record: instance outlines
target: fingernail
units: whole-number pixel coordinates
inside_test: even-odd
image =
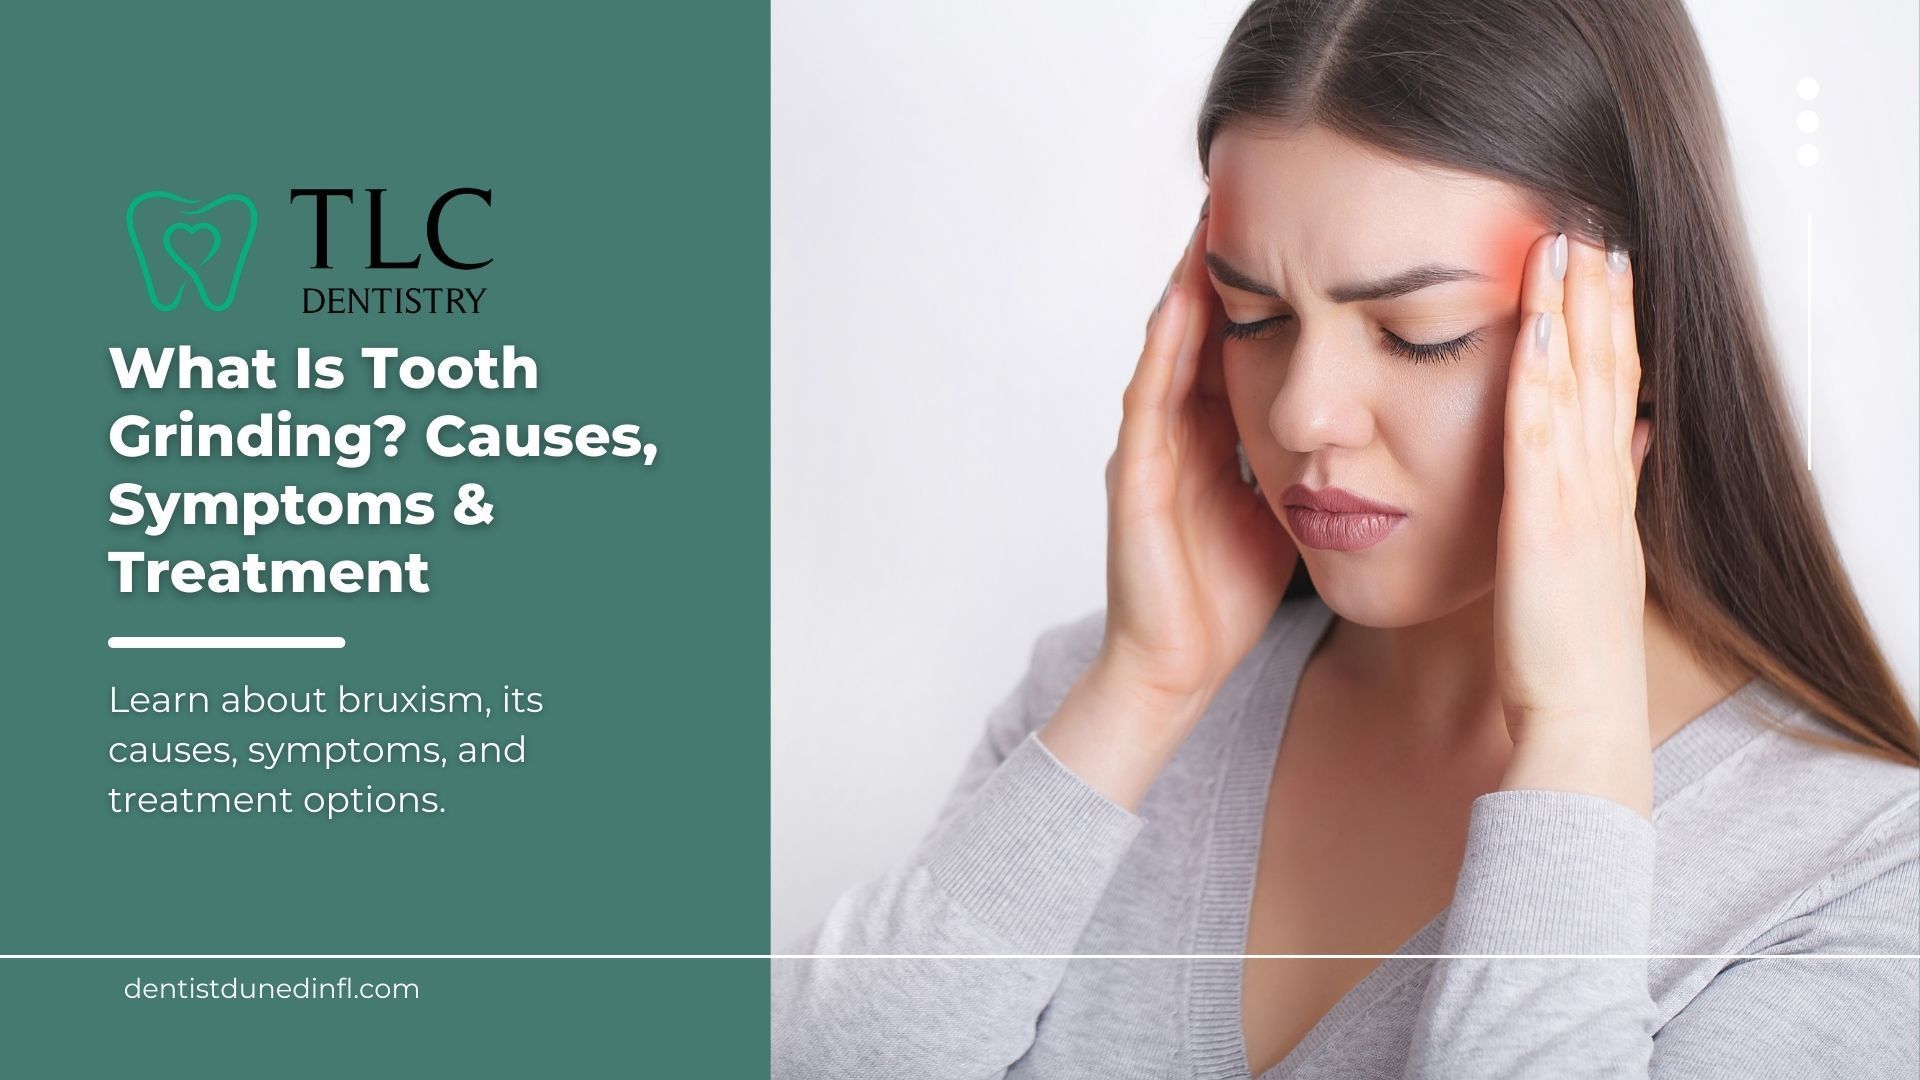
[[[1567,236],[1563,233],[1559,233],[1550,248],[1550,268],[1556,278],[1564,279],[1567,262]]]
[[[1534,341],[1537,347],[1543,351],[1548,347],[1551,329],[1549,313],[1543,311],[1537,314],[1534,323]]]
[[[1616,273],[1624,272],[1628,269],[1629,261],[1625,249],[1613,249],[1608,252],[1607,261],[1609,268]]]

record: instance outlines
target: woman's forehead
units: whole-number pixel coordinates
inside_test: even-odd
[[[1395,157],[1318,126],[1287,134],[1257,132],[1230,126],[1219,131],[1209,149],[1209,250],[1245,269],[1274,275],[1283,270],[1312,282],[1363,277],[1423,262],[1450,261],[1501,276],[1519,266],[1530,243],[1546,229],[1525,208],[1519,191],[1505,182]]]

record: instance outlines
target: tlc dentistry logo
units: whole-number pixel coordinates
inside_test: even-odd
[[[179,306],[190,287],[208,311],[224,311],[233,303],[258,224],[258,211],[246,195],[230,194],[204,202],[157,189],[137,195],[127,206],[126,224],[148,298],[155,310],[171,311]]]
[[[126,208],[126,225],[148,301],[159,312],[175,311],[191,293],[208,312],[225,311],[234,303],[259,224],[259,212],[250,198],[238,192],[203,201],[156,189],[136,195]],[[300,314],[355,314],[400,315],[478,314],[487,289],[455,286],[363,286],[323,284],[300,288]],[[382,198],[387,188],[366,188],[357,206],[354,188],[292,188],[288,203],[309,208],[313,217],[311,271],[333,272],[330,223],[364,210],[367,230],[366,270],[379,271],[382,282],[394,271],[421,271],[420,251],[404,258],[383,254]],[[464,232],[486,220],[475,212],[492,207],[492,189],[461,187],[441,192],[426,210],[423,239],[441,269],[427,273],[480,271],[495,260],[474,256],[475,240]],[[445,236],[449,205],[468,207],[453,213],[461,232],[457,255],[449,251]]]

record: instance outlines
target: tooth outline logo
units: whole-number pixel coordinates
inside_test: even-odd
[[[138,195],[127,205],[126,218],[128,234],[138,262],[148,299],[156,311],[176,310],[185,295],[188,286],[184,282],[175,290],[171,300],[163,302],[156,284],[148,250],[142,244],[135,223],[136,210],[149,199],[163,199],[185,205],[182,216],[204,215],[225,204],[236,203],[247,212],[247,230],[239,245],[233,271],[225,296],[217,302],[209,293],[200,272],[227,243],[227,238],[214,221],[172,222],[160,233],[159,252],[184,273],[207,310],[217,312],[226,310],[235,298],[248,253],[257,230],[258,212],[253,202],[243,194],[231,193],[203,203],[167,191],[153,190]],[[174,239],[177,234],[192,236],[204,232],[212,232],[212,243],[207,253],[196,262],[175,247]]]

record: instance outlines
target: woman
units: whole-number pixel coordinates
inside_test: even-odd
[[[1050,1077],[1915,1076],[1920,1039],[1920,730],[1853,597],[1795,445],[1728,175],[1725,140],[1698,43],[1677,0],[1255,0],[1227,42],[1200,115],[1199,148],[1210,200],[1148,328],[1109,468],[1108,605],[1040,636],[1027,676],[998,709],[934,828],[906,865],[845,895],[795,954],[886,954],[773,962],[774,1075],[798,1077]],[[1332,952],[1343,959],[1241,959]]]

